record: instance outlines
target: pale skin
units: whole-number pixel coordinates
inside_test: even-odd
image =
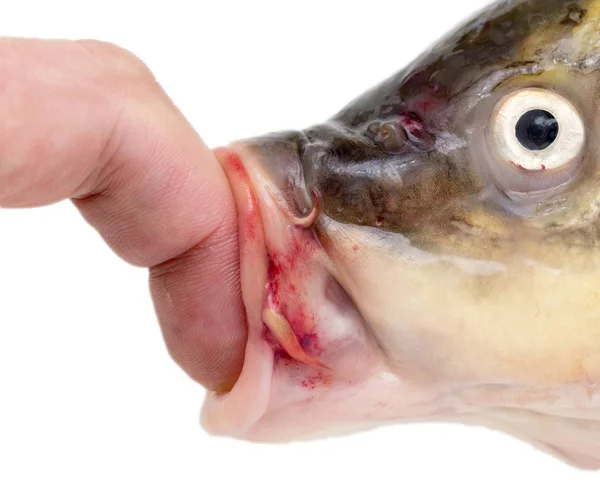
[[[195,380],[210,390],[227,391],[235,382],[241,372],[247,335],[244,309],[240,294],[238,232],[236,208],[228,181],[216,158],[162,89],[147,67],[133,54],[114,45],[92,41],[49,41],[0,38],[0,113],[3,120],[0,126],[0,208],[26,208],[43,206],[70,199],[90,225],[96,229],[116,254],[132,265],[149,269],[151,294],[168,349],[175,361]]]

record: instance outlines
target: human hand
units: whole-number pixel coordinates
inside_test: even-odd
[[[166,343],[173,358],[192,378],[211,390],[221,391],[230,389],[241,371],[246,337],[245,315],[240,293],[237,224],[235,205],[227,179],[215,157],[163,91],[147,67],[132,54],[113,45],[91,41],[49,41],[0,38],[0,112],[4,120],[0,126],[0,208],[36,207],[71,199],[86,220],[94,227],[117,254],[132,265],[149,267],[151,293]]]

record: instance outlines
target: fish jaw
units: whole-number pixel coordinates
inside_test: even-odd
[[[423,359],[413,355],[400,362],[392,355],[364,302],[368,297],[366,290],[360,304],[355,303],[360,281],[344,270],[344,266],[368,260],[370,240],[353,236],[346,228],[334,227],[325,215],[316,220],[320,228],[293,218],[311,218],[313,211],[300,217],[289,202],[281,184],[251,147],[242,142],[215,152],[229,178],[238,205],[242,294],[246,309],[249,334],[243,371],[233,389],[226,393],[208,392],[202,411],[202,424],[210,434],[258,442],[289,442],[344,435],[395,423],[438,421],[484,426],[505,432],[573,465],[585,469],[600,469],[600,418],[595,407],[598,397],[594,385],[560,385],[558,379],[547,386],[506,382],[496,383],[485,376],[461,378],[448,370],[449,365],[478,367],[482,360],[465,351],[449,363],[438,365],[437,370],[423,369]],[[395,302],[382,297],[378,308],[383,312]],[[414,342],[416,333],[405,329],[405,342]],[[446,336],[445,344],[460,336],[458,331],[454,337]],[[331,245],[332,236],[336,236],[337,248]],[[396,337],[401,330],[388,332]]]
[[[313,229],[301,222],[289,221],[294,215],[255,154],[241,142],[226,149],[216,149],[215,152],[231,182],[238,206],[241,258],[241,280],[249,333],[244,367],[236,385],[227,393],[209,392],[202,411],[202,424],[209,433],[252,441],[283,442],[346,434],[404,420],[427,419],[450,415],[460,408],[452,395],[445,396],[435,388],[394,373],[357,308],[336,280],[335,269]]]

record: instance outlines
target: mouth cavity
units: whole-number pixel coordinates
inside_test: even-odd
[[[300,363],[323,369],[330,370],[327,366],[306,352],[292,325],[280,307],[279,292],[279,280],[276,273],[280,268],[270,254],[266,252],[266,248],[260,209],[258,202],[244,165],[238,153],[232,149],[226,149],[221,148],[215,150],[215,154],[221,163],[228,177],[235,176],[242,182],[234,190],[234,195],[239,206],[245,206],[246,212],[237,212],[240,216],[240,240],[244,250],[242,254],[246,253],[255,257],[251,261],[253,265],[263,262],[266,254],[267,270],[267,280],[264,294],[257,297],[263,300],[261,321],[268,329],[271,335],[288,356]],[[282,207],[283,213],[291,224],[300,229],[310,229],[318,218],[320,211],[320,198],[317,190],[312,189],[313,204],[308,214],[300,216],[290,212]],[[257,311],[258,302],[257,298],[252,298],[251,303]],[[264,267],[258,271],[264,272]],[[274,169],[280,172],[281,168]]]
[[[228,178],[238,210],[241,290],[247,318],[248,337],[242,373],[230,392],[222,393],[208,392],[202,413],[202,424],[209,433],[245,439],[276,441],[299,437],[332,424],[342,425],[352,417],[353,412],[336,410],[337,398],[346,389],[354,390],[382,369],[375,345],[356,306],[336,279],[337,271],[320,238],[322,202],[317,191],[309,189],[307,207],[303,208],[289,201],[292,185],[305,190],[299,157],[280,145],[274,151],[272,143],[256,140],[236,143],[213,151]],[[318,419],[307,405],[323,404],[322,414],[329,417]],[[291,422],[284,428],[282,422]]]

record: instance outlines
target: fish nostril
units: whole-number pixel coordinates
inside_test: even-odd
[[[379,119],[369,122],[363,132],[363,135],[373,142],[385,152],[393,154],[402,152],[405,147],[409,145],[418,150],[423,151],[431,150],[435,143],[435,139],[432,133],[430,132],[426,123],[420,116],[413,112],[408,111],[400,114],[383,119]]]
[[[388,121],[383,122],[379,121],[370,124],[367,128],[366,135],[381,148],[388,153],[399,153],[405,144],[407,139],[407,135],[403,126],[396,121]]]

